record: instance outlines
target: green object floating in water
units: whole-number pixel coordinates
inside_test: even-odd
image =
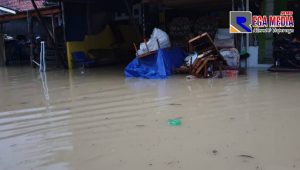
[[[181,126],[182,125],[182,121],[179,119],[169,119],[168,122],[169,125],[172,126]]]

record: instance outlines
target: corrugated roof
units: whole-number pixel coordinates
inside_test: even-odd
[[[208,9],[212,7],[218,6],[231,5],[232,1],[233,0],[143,0],[144,3],[158,3],[163,4],[170,7],[183,8],[202,8]]]
[[[32,10],[34,9],[30,0],[0,0],[0,6],[1,6],[14,10],[19,11],[19,12]],[[45,0],[35,0],[36,4],[38,8],[44,8],[45,6],[44,4]]]

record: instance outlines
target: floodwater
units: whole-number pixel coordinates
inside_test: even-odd
[[[300,74],[284,73],[272,73],[262,70],[249,70],[248,75],[228,78],[207,80],[203,79],[188,80],[182,75],[174,76],[167,80],[156,80],[124,79],[121,69],[115,68],[92,69],[85,72],[52,71],[42,74],[29,68],[0,68],[0,170],[174,170],[178,169],[191,170],[291,170],[300,169]],[[168,125],[168,119],[181,119],[183,125],[175,127]]]

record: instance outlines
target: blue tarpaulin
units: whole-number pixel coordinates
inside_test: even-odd
[[[179,48],[170,48],[166,49],[162,49],[158,50],[155,54],[145,57],[141,58],[136,58],[126,67],[124,72],[126,77],[133,77],[151,79],[164,79],[171,75],[173,70],[180,67],[183,63],[186,56],[184,52]]]

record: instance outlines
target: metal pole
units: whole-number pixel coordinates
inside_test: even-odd
[[[40,45],[40,61],[39,66],[40,68],[40,72],[46,72],[46,68],[45,53],[45,43],[43,40]]]
[[[250,41],[249,38],[250,40],[249,34],[246,34],[246,51],[249,52],[249,45]],[[249,11],[249,0],[246,0],[246,11]]]
[[[42,66],[43,68],[42,63],[43,63],[42,60],[43,57],[41,56],[43,55],[42,51],[43,47],[42,49],[42,43],[41,41],[40,48],[40,60],[39,65],[40,69],[39,67],[40,72],[42,72]]]
[[[45,44],[43,41],[43,72],[46,72],[46,66],[47,68],[45,57],[46,53],[45,55]]]

